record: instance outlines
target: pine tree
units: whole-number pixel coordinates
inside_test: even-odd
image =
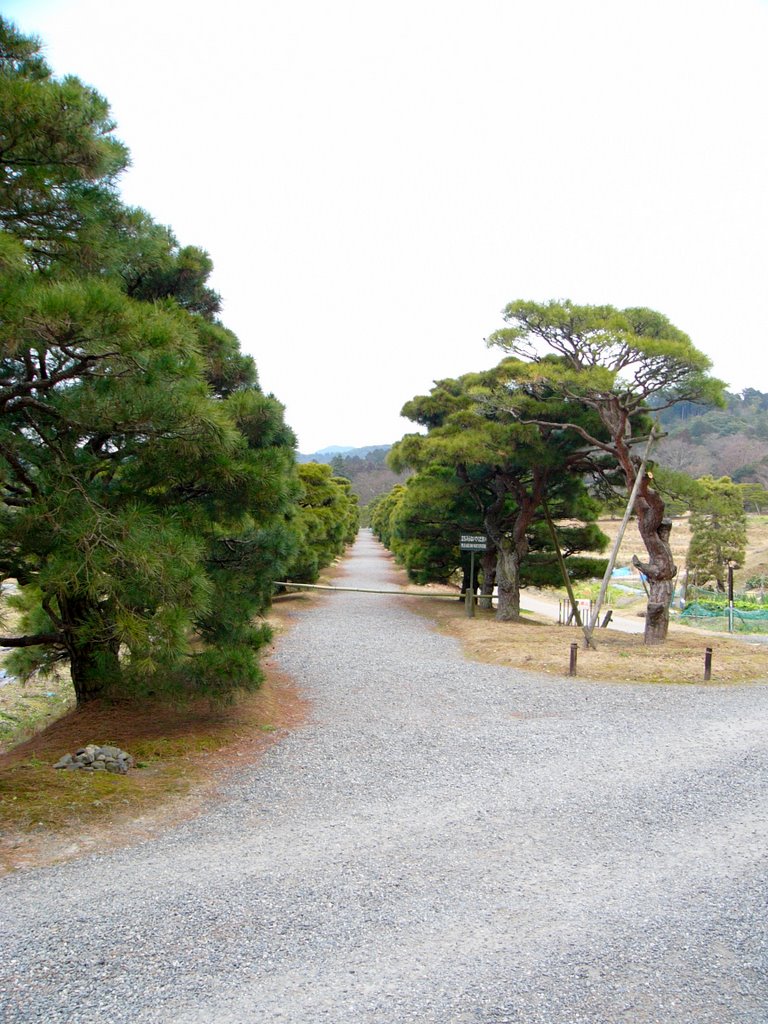
[[[298,465],[299,493],[295,522],[298,538],[298,548],[285,573],[291,581],[312,583],[317,580],[320,570],[333,562],[356,536],[359,526],[359,513],[357,497],[352,492],[348,479],[334,475],[332,465],[310,462]]]
[[[744,563],[747,541],[746,516],[740,487],[728,477],[717,479],[707,476],[698,479],[699,493],[692,508],[690,520],[691,537],[687,558],[688,578],[691,585],[702,587],[713,581],[719,592],[725,592],[729,564],[734,568],[740,568]]]
[[[259,683],[258,651],[270,634],[256,619],[268,606],[275,580],[296,551],[292,520],[297,492],[293,434],[284,422],[282,405],[259,389],[254,361],[241,353],[236,337],[214,318],[220,301],[207,282],[212,263],[202,249],[180,247],[170,231],[154,225],[146,213],[122,207],[115,192],[115,176],[128,158],[124,147],[113,138],[107,102],[72,78],[57,83],[40,55],[38,41],[24,37],[0,18],[0,122],[3,126],[3,177],[0,188],[0,432],[0,573],[19,582],[24,634],[0,638],[0,644],[17,650],[16,669],[27,672],[66,659],[80,704],[115,689],[135,694],[163,688],[218,696]]]
[[[520,590],[526,562],[532,559],[536,522],[544,518],[543,503],[546,498],[555,517],[595,517],[582,480],[585,467],[579,441],[560,425],[543,430],[521,422],[522,413],[530,419],[545,412],[550,419],[563,413],[556,400],[545,401],[533,391],[520,390],[516,412],[504,408],[508,388],[516,386],[517,374],[525,366],[515,359],[505,359],[491,371],[438,381],[429,395],[416,397],[405,405],[401,414],[427,428],[428,434],[408,434],[391,449],[390,463],[397,470],[409,465],[419,473],[436,466],[450,467],[458,485],[474,509],[473,523],[479,521],[490,539],[499,594],[497,618],[512,621],[520,616]],[[601,547],[601,533],[593,530],[589,546]],[[397,536],[397,517],[392,515],[393,531]],[[409,482],[405,494],[417,485]],[[537,542],[545,546],[540,533]]]
[[[611,306],[580,306],[566,300],[543,303],[516,301],[506,307],[503,317],[509,326],[494,333],[488,341],[527,361],[529,386],[559,397],[575,414],[555,421],[580,439],[585,451],[601,452],[610,457],[623,475],[627,493],[632,493],[641,461],[632,449],[641,439],[637,430],[649,427],[648,413],[651,403],[655,412],[682,402],[722,403],[724,384],[708,375],[710,360],[692,345],[691,339],[660,313],[646,308],[617,309]],[[634,509],[649,561],[636,563],[650,583],[644,642],[650,645],[664,642],[669,620],[669,605],[676,571],[669,540],[672,522],[665,514],[665,502],[649,471],[640,478]],[[577,421],[578,410],[593,410],[602,426],[602,434]],[[520,417],[550,428],[555,426],[548,417],[528,416],[522,411]],[[510,395],[509,409],[514,411],[515,395]]]

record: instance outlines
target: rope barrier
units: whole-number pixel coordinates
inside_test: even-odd
[[[279,586],[326,591],[361,593],[377,594],[393,596],[407,596],[437,598],[450,598],[455,600],[460,596],[455,593],[428,593],[409,591],[381,590],[373,589],[341,587],[282,581],[274,581],[274,586]]]

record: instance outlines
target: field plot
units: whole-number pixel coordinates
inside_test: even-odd
[[[741,589],[745,580],[751,576],[761,573],[768,573],[768,516],[752,514],[747,516],[747,553],[744,567],[736,571],[734,575],[736,590]],[[670,540],[674,559],[680,573],[684,570],[691,534],[688,515],[674,518]],[[634,554],[644,561],[646,556],[645,549],[635,521],[631,520],[628,526],[619,551],[618,565],[629,565]],[[620,519],[601,519],[598,525],[613,543],[620,525]]]

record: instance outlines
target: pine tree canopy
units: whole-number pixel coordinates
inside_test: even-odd
[[[689,582],[696,586],[704,586],[712,582],[721,593],[725,591],[729,565],[734,568],[742,567],[745,558],[747,541],[746,516],[741,488],[727,477],[716,479],[706,476],[696,480],[698,491],[693,503],[690,520],[691,536],[687,559]]]
[[[22,629],[0,643],[16,648],[14,669],[24,674],[68,660],[79,702],[113,691],[132,694],[163,691],[224,697],[237,688],[259,684],[258,653],[270,632],[259,620],[297,547],[295,441],[278,400],[261,392],[253,359],[241,352],[237,338],[216,319],[220,297],[207,285],[212,263],[201,249],[180,246],[170,230],[154,224],[148,214],[122,206],[115,191],[115,176],[127,163],[127,150],[115,139],[107,102],[74,78],[56,81],[40,55],[39,46],[0,17],[0,119],[3,155],[0,208],[0,573],[18,582]]]
[[[559,570],[553,550],[543,557],[542,552],[551,545],[551,538],[535,529],[537,521],[544,519],[544,501],[548,502],[555,517],[594,520],[597,506],[589,497],[582,479],[590,464],[580,439],[554,421],[566,416],[562,403],[527,384],[525,362],[509,357],[489,371],[437,381],[429,395],[416,397],[406,404],[401,414],[428,428],[427,434],[408,434],[392,448],[389,458],[394,470],[409,466],[418,471],[398,493],[394,506],[378,505],[373,524],[382,528],[415,580],[443,579],[460,563],[459,536],[462,531],[483,529],[496,556],[496,578],[499,590],[498,618],[519,618],[520,587],[526,579],[526,566],[538,562],[537,579],[555,583]],[[589,409],[566,411],[599,432],[600,422]],[[546,415],[554,423],[544,431],[524,420]],[[603,536],[593,529],[588,542],[602,548]],[[515,410],[508,409],[510,388],[515,391]]]

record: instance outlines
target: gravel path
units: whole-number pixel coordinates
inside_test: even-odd
[[[297,616],[296,628],[280,643],[280,666],[299,680],[313,704],[311,723],[273,746],[261,764],[240,774],[211,812],[142,845],[52,869],[20,873],[1,880],[0,1020],[10,1022],[170,1024],[408,1024],[647,1024],[768,1022],[766,890],[768,688],[764,687],[663,687],[587,684],[464,662],[456,642],[431,632],[404,599],[335,593]],[[389,562],[365,533],[345,566],[349,586],[393,585]]]

